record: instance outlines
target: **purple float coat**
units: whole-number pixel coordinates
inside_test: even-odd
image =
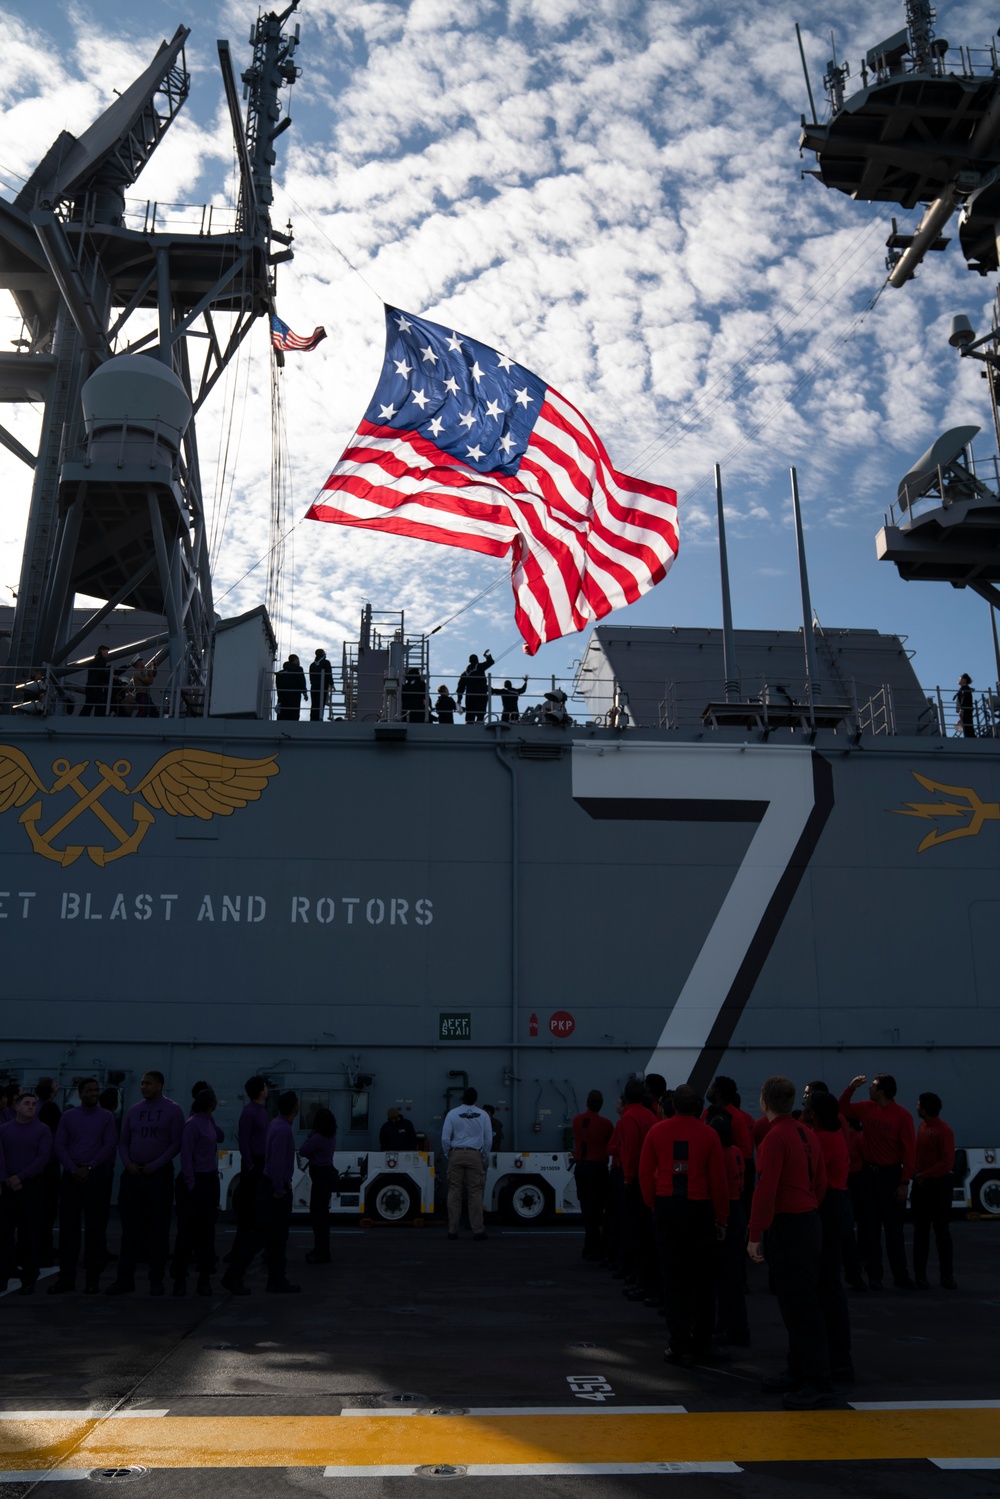
[[[301,1148],[299,1153],[303,1156],[313,1165],[331,1167],[333,1163],[333,1157],[336,1146],[336,1137],[326,1137],[314,1132],[308,1138]]]
[[[55,1137],[55,1153],[62,1165],[70,1172],[83,1164],[92,1169],[111,1165],[114,1159],[116,1144],[115,1118],[111,1112],[97,1105],[90,1107],[82,1105],[63,1112]]]
[[[294,1134],[291,1122],[279,1116],[270,1122],[266,1138],[264,1174],[277,1190],[283,1190],[290,1186],[293,1177],[295,1162]]]
[[[51,1131],[36,1118],[24,1123],[15,1120],[0,1126],[0,1153],[3,1163],[2,1169],[3,1179],[16,1176],[23,1181],[39,1175],[52,1157],[53,1141]]]
[[[133,1164],[145,1166],[151,1173],[166,1165],[179,1154],[184,1121],[183,1110],[173,1101],[162,1095],[158,1100],[148,1102],[144,1100],[132,1105],[124,1116],[118,1152],[123,1165]]]
[[[189,1189],[193,1191],[195,1184],[195,1174],[217,1171],[217,1128],[209,1115],[200,1113],[190,1115],[183,1127],[181,1146],[181,1173]]]
[[[264,1157],[269,1118],[265,1104],[249,1103],[243,1109],[238,1124],[238,1145],[241,1157],[241,1165],[243,1170],[249,1171],[253,1169],[254,1159]]]

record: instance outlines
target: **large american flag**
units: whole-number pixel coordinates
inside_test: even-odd
[[[386,308],[386,356],[378,387],[360,425],[307,518],[403,534],[497,556],[511,552],[516,621],[530,656],[544,643],[576,630],[643,595],[664,577],[679,548],[675,491],[616,472],[595,430],[565,398],[515,361],[478,341],[390,306]]]

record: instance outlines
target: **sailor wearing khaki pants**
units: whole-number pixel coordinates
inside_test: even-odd
[[[468,1088],[463,1092],[462,1104],[446,1115],[442,1131],[442,1150],[447,1168],[449,1240],[458,1240],[461,1215],[463,1190],[467,1193],[469,1219],[475,1240],[484,1240],[483,1197],[487,1164],[492,1143],[492,1123],[488,1114],[476,1106],[478,1096],[476,1088]]]

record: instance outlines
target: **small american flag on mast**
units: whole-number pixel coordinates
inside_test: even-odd
[[[676,492],[616,471],[594,429],[566,399],[526,368],[478,341],[387,305],[385,362],[375,394],[359,427],[306,518],[407,535],[496,556],[511,552],[515,617],[528,653],[641,597],[664,577],[678,549]]]
[[[304,336],[294,333],[284,321],[272,312],[271,319],[271,340],[274,348],[281,351],[297,351],[308,352],[314,350],[327,335],[324,327],[318,325],[311,335]]]

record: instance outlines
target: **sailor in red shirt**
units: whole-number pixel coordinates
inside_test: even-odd
[[[915,1283],[919,1289],[928,1289],[927,1266],[931,1230],[933,1226],[938,1256],[941,1287],[947,1289],[958,1289],[953,1274],[953,1252],[949,1225],[953,1188],[953,1171],[955,1155],[954,1135],[951,1129],[940,1117],[942,1103],[939,1096],[931,1092],[919,1094],[917,1113],[922,1121],[916,1134],[915,1167],[911,1200],[914,1228],[913,1255]]]
[[[744,1274],[747,1219],[743,1207],[745,1160],[742,1150],[734,1143],[731,1116],[724,1107],[713,1105],[709,1108],[706,1122],[719,1136],[726,1168],[729,1214],[725,1238],[715,1244],[715,1277],[716,1323],[719,1343],[746,1346],[750,1343],[746,1306]]]
[[[698,1118],[702,1101],[694,1089],[684,1084],[673,1092],[674,1117],[655,1123],[644,1139],[640,1163],[640,1181],[643,1198],[653,1215],[655,1241],[659,1253],[670,1344],[664,1355],[667,1362],[687,1367],[711,1357],[711,1336],[714,1319],[713,1251],[716,1240],[723,1238],[729,1211],[728,1188],[722,1146],[716,1132]]]
[[[868,1080],[863,1074],[854,1078],[839,1098],[840,1111],[847,1117],[861,1122],[863,1164],[859,1182],[860,1217],[858,1222],[860,1251],[872,1290],[881,1290],[883,1274],[881,1236],[884,1228],[886,1252],[897,1289],[914,1289],[908,1270],[903,1235],[903,1213],[914,1166],[915,1139],[912,1116],[895,1102],[896,1082],[892,1074],[880,1073],[871,1080],[868,1102],[853,1103],[853,1092]]]
[[[853,1240],[854,1228],[847,1188],[849,1155],[837,1101],[828,1091],[811,1088],[805,1096],[801,1122],[814,1131],[823,1156],[828,1187],[819,1208],[823,1239],[820,1267],[819,1292],[826,1323],[832,1378],[836,1384],[851,1383],[854,1378],[849,1311],[841,1273],[846,1241]]]
[[[709,1105],[725,1108],[732,1120],[733,1141],[743,1154],[745,1163],[752,1160],[754,1145],[751,1129],[747,1127],[746,1119],[736,1102],[738,1094],[734,1079],[720,1075],[715,1078],[706,1095]],[[702,1115],[703,1120],[707,1120],[709,1112],[707,1107]]]
[[[742,1118],[746,1125],[751,1147],[751,1156],[744,1159],[744,1185],[742,1201],[746,1223],[748,1222],[750,1209],[755,1181],[755,1170],[753,1156],[756,1146],[754,1135],[755,1120],[749,1112],[742,1108],[740,1094],[736,1093],[734,1100]]]
[[[603,1105],[603,1096],[597,1089],[588,1094],[586,1111],[575,1116],[572,1125],[574,1142],[575,1182],[585,1230],[583,1259],[597,1261],[603,1260],[602,1228],[609,1187],[609,1146],[614,1127],[600,1112]]]
[[[757,1153],[757,1184],[752,1202],[748,1254],[755,1263],[767,1259],[788,1337],[788,1366],[783,1374],[765,1379],[762,1386],[766,1392],[782,1392],[785,1405],[792,1409],[812,1409],[831,1404],[834,1400],[825,1317],[819,1293],[822,1234],[818,1209],[826,1190],[826,1169],[815,1135],[791,1116],[796,1096],[795,1084],[777,1075],[766,1080],[761,1089],[761,1108],[771,1125]]]
[[[646,1095],[646,1082],[632,1077],[626,1084],[623,1093],[624,1108],[616,1130],[624,1187],[622,1221],[622,1263],[628,1277],[636,1283],[624,1293],[629,1300],[639,1300],[656,1297],[659,1293],[657,1260],[653,1240],[651,1214],[644,1201],[639,1182],[639,1166],[641,1150],[646,1136],[657,1120],[656,1115],[642,1103]]]

